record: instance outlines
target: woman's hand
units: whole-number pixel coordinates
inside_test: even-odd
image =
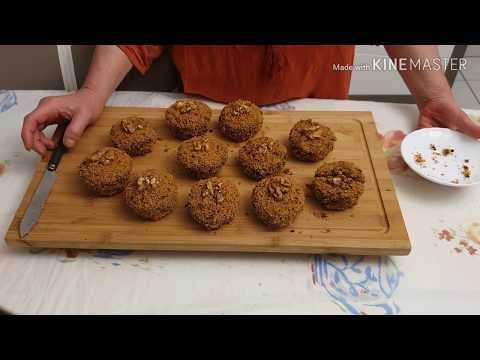
[[[49,97],[42,99],[36,109],[25,117],[22,132],[22,138],[26,149],[35,151],[43,156],[47,149],[52,149],[54,145],[53,141],[45,136],[42,131],[49,125],[65,120],[69,121],[63,139],[64,145],[68,148],[74,147],[86,128],[96,120],[101,113],[106,102],[115,89],[132,67],[131,62],[121,49],[114,45],[98,45],[95,49],[92,61],[86,78],[81,89],[75,93],[63,96]]]
[[[420,113],[418,123],[418,128],[433,127],[444,127],[459,131],[474,138],[480,138],[480,126],[471,120],[466,113],[461,110],[452,97],[447,94],[446,96],[429,100],[423,104],[419,104]]]
[[[102,111],[104,104],[91,90],[84,88],[72,94],[61,96],[48,97],[41,99],[37,108],[25,117],[21,134],[24,145],[26,150],[33,150],[42,156],[46,153],[47,149],[51,150],[54,146],[53,140],[49,138],[42,132],[47,126],[58,123],[65,120],[69,121],[63,139],[64,145],[68,148],[74,147],[86,128],[96,120]]]
[[[392,60],[410,60],[410,65],[406,65],[406,69],[399,70],[400,74],[414,97],[420,112],[418,123],[418,128],[433,127],[444,127],[459,131],[474,138],[480,138],[480,125],[475,124],[460,108],[456,103],[454,99],[449,85],[444,73],[444,69],[440,67],[427,69],[411,66],[412,62],[418,62],[421,64],[435,64],[436,61],[441,60],[437,45],[385,45],[385,48]]]

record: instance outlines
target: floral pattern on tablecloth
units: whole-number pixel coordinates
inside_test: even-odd
[[[46,253],[53,254],[58,262],[64,264],[74,263],[80,260],[86,260],[97,265],[102,269],[127,267],[149,271],[153,269],[147,253],[143,252],[137,252],[129,250],[89,250],[63,249],[32,249],[29,251],[33,254]]]
[[[480,255],[480,221],[458,225],[450,226],[440,224],[440,226],[432,228],[435,244],[436,245],[440,242],[441,244],[449,249],[451,253],[466,256],[476,256]]]
[[[17,98],[15,92],[11,90],[0,90],[0,113],[8,111],[11,108],[16,105],[17,105]]]
[[[387,158],[387,162],[389,169],[392,173],[402,173],[408,170],[408,166],[403,159],[400,151],[400,147],[401,143],[406,136],[404,132],[400,130],[392,130],[387,132],[383,135],[379,134],[380,139],[383,141],[383,149],[385,154]]]
[[[353,315],[384,314],[392,315],[400,313],[400,308],[393,298],[403,274],[390,257],[373,256],[315,255],[312,264],[313,281],[327,296],[345,312]]]

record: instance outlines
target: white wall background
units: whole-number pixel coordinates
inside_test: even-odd
[[[406,95],[410,94],[407,87],[404,84],[398,72],[394,71],[353,71],[350,89],[350,95]],[[354,64],[371,64],[373,58],[384,57],[389,58],[383,46],[359,45],[356,48]],[[454,45],[439,45],[439,51],[441,57],[449,58],[453,52]]]

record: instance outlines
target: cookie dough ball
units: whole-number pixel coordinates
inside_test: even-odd
[[[228,104],[222,109],[219,119],[219,128],[222,134],[228,138],[236,142],[242,142],[247,140],[256,134],[261,129],[263,122],[263,115],[261,110],[253,103],[249,101],[241,99]]]
[[[324,164],[316,171],[313,181],[310,185],[310,189],[312,190],[315,197],[323,208],[330,210],[344,210],[352,207],[357,203],[359,198],[364,191],[365,178],[361,170],[352,163],[344,161],[337,161]]]
[[[123,119],[112,126],[110,134],[113,145],[118,148],[123,150],[132,156],[140,156],[151,152],[153,146],[158,139],[158,135],[150,122],[140,117],[128,117]]]
[[[333,149],[336,138],[331,129],[309,119],[307,120],[301,120],[294,125],[289,134],[289,144],[293,155],[298,159],[304,161],[315,162],[324,159]]]
[[[126,205],[135,213],[139,216],[145,219],[155,221],[164,217],[173,211],[176,205],[178,191],[173,175],[166,173],[162,173],[155,169],[151,169],[132,177],[125,189],[124,198]]]
[[[221,169],[228,159],[228,147],[215,139],[205,136],[198,136],[184,141],[179,147],[177,151],[177,161],[186,171],[192,177],[199,179],[204,179],[214,176]]]
[[[212,116],[212,111],[205,103],[194,100],[178,100],[166,110],[165,118],[167,126],[175,137],[182,140],[205,134],[208,130],[208,126]]]
[[[279,175],[266,178],[258,182],[253,190],[251,200],[252,206],[255,214],[259,220],[269,227],[274,229],[285,227],[292,223],[302,211],[304,207],[305,197],[302,187],[294,180],[292,176],[286,175]]]
[[[129,155],[119,149],[112,147],[105,147],[95,152],[84,160],[80,165],[79,171],[79,175],[81,179],[91,191],[100,196],[109,196],[114,195],[123,191],[127,183],[132,170],[133,162]]]
[[[230,181],[224,178],[214,177],[209,179],[199,181],[192,187],[188,197],[186,206],[192,218],[207,230],[215,230],[233,221],[239,210],[240,198],[239,192],[236,186]]]
[[[278,174],[282,170],[286,163],[287,157],[287,149],[276,140],[266,137],[260,137],[248,141],[239,151],[239,163],[244,173],[248,176],[254,179],[259,180],[269,176]]]

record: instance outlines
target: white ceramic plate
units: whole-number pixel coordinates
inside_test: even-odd
[[[480,184],[480,141],[474,139],[458,132],[444,128],[424,128],[413,132],[404,138],[401,144],[401,153],[404,160],[413,171],[424,178],[438,184],[455,187],[462,187]],[[443,149],[449,149],[454,150],[446,156]],[[469,177],[464,176],[467,172],[471,173]]]

